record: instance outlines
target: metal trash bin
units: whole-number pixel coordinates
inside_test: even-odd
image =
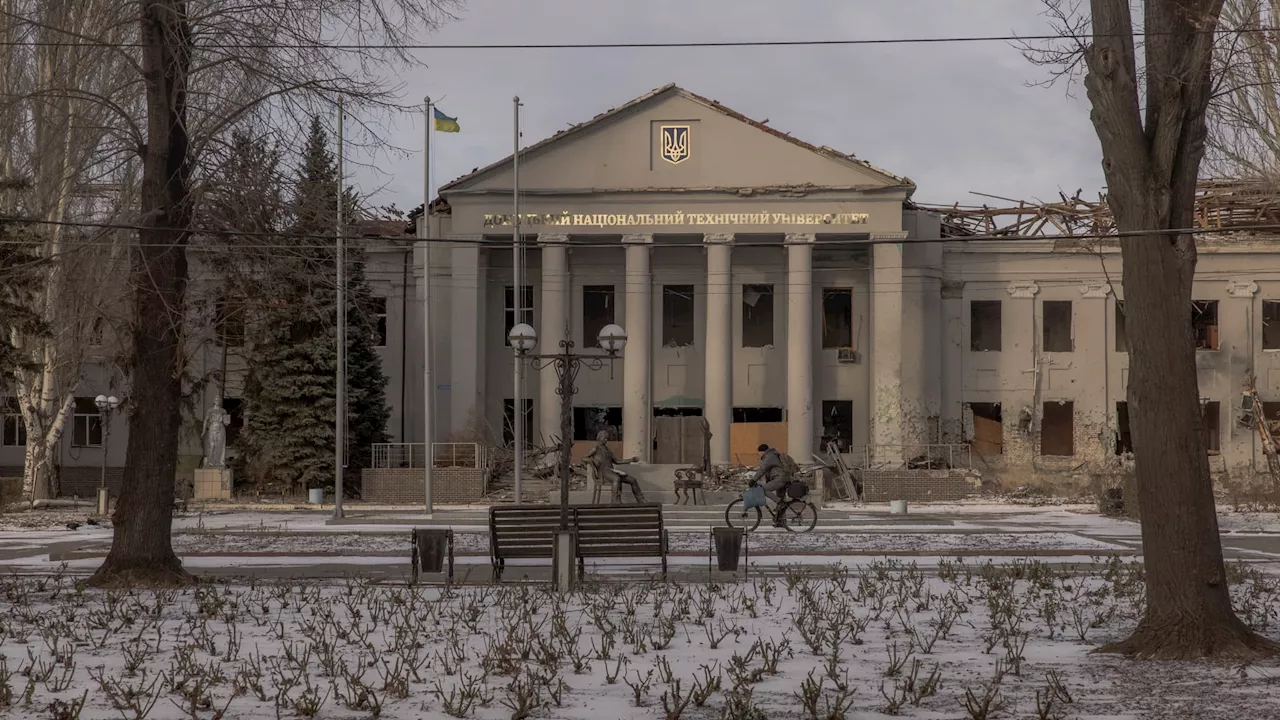
[[[412,579],[416,584],[420,572],[432,574],[438,574],[446,571],[445,565],[447,560],[447,581],[452,584],[454,567],[453,548],[453,533],[451,529],[419,528],[413,530],[412,547]]]
[[[714,527],[712,531],[718,570],[734,572],[738,570],[745,536],[745,530],[740,528],[724,527]]]

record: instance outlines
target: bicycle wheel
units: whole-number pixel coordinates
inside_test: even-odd
[[[780,518],[783,524],[789,532],[807,533],[815,528],[817,520],[817,513],[815,505],[803,500],[791,500],[780,510]]]
[[[762,516],[761,509],[757,507],[748,509],[743,507],[743,502],[740,498],[731,502],[727,507],[725,513],[726,524],[730,527],[743,529],[748,532],[754,531],[759,526]]]

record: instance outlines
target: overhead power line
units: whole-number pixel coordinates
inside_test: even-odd
[[[1055,34],[1019,35],[999,35],[881,38],[780,40],[678,41],[570,43],[486,43],[464,44],[452,43],[434,44],[354,43],[270,43],[196,42],[195,47],[205,49],[286,49],[311,50],[320,49],[353,51],[374,50],[431,50],[435,51],[502,50],[641,49],[793,47],[947,44],[960,43],[1051,41],[1071,37]],[[1191,36],[1203,34],[1246,34],[1280,32],[1280,26],[1206,30],[1187,32],[1135,31],[1129,34],[1113,33],[1080,35],[1079,39],[1116,37]],[[148,47],[147,43],[136,42],[114,43],[78,39],[65,41],[3,41],[0,46],[55,47],[96,47],[141,48]],[[59,32],[58,28],[43,28]]]
[[[930,242],[963,243],[979,242],[1026,243],[1057,241],[1104,240],[1159,235],[1244,234],[1254,232],[1280,232],[1280,223],[1235,226],[1227,228],[1202,227],[1094,233],[1023,236],[1001,234],[952,236],[935,239],[862,237],[816,240],[814,247],[831,247]],[[185,245],[193,249],[219,247],[244,249],[288,247],[294,249],[332,249],[336,236],[331,234],[262,231],[208,230],[194,228],[187,231],[189,236],[198,237],[254,238],[325,241],[317,244],[279,243],[265,242],[257,245],[235,242],[211,243],[129,243],[133,247],[171,248]],[[489,238],[482,235],[442,237],[343,235],[344,240],[367,243],[382,240],[393,240],[411,244],[417,242],[463,244],[510,248],[514,242],[507,236]],[[132,231],[153,230],[157,228],[132,224],[79,221],[57,221],[0,215],[0,223]],[[576,240],[571,236],[566,244],[571,247],[619,247],[618,241]],[[0,245],[41,246],[43,240],[11,238],[0,240]],[[756,240],[734,242],[734,247],[770,247],[779,245],[776,241]],[[521,242],[524,247],[540,247],[536,232],[528,234]],[[115,242],[105,238],[88,243],[111,244]],[[699,247],[695,245],[674,244],[670,247]]]

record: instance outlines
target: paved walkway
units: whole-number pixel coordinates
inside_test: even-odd
[[[1082,508],[985,506],[924,506],[905,515],[893,515],[885,508],[833,507],[820,510],[819,524],[803,550],[779,550],[779,531],[761,531],[755,556],[749,560],[752,572],[776,573],[789,563],[862,565],[891,556],[932,568],[943,558],[964,558],[967,562],[1007,561],[1014,557],[1033,557],[1058,564],[1088,564],[1099,553],[1135,557],[1141,552],[1140,527],[1132,521],[1101,517]],[[403,582],[409,571],[406,542],[397,546],[412,527],[448,527],[470,536],[458,558],[457,581],[487,582],[491,573],[482,535],[487,533],[487,512],[483,509],[443,509],[429,518],[409,510],[351,510],[344,519],[334,519],[330,511],[208,511],[175,520],[175,535],[202,536],[234,546],[234,538],[252,539],[256,544],[270,546],[273,537],[299,543],[310,537],[341,550],[321,552],[238,552],[222,549],[203,554],[188,542],[184,562],[196,574],[225,578],[338,578],[357,576],[383,581]],[[87,526],[74,530],[0,531],[0,565],[13,572],[48,572],[65,561],[72,572],[87,573],[97,567],[110,545],[111,529]],[[695,538],[724,523],[722,507],[668,507],[665,520],[672,533],[683,535],[682,550],[670,559],[671,578],[692,580],[732,576],[710,571],[710,541],[704,553]],[[1223,534],[1224,551],[1229,560],[1280,563],[1280,533],[1259,529]],[[637,560],[598,568],[612,577],[640,577],[658,570],[657,561]],[[1054,541],[1049,549],[1028,550],[1000,549],[1001,536],[1027,538],[1051,536]],[[532,567],[508,566],[507,579],[546,579],[548,569],[536,562]],[[1099,552],[1098,542],[1114,548]],[[939,547],[944,538],[956,547]],[[829,547],[819,538],[831,537]]]

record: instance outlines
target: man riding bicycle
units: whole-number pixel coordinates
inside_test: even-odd
[[[780,494],[793,480],[782,461],[780,451],[765,444],[760,444],[757,449],[762,453],[759,467],[752,479],[752,485],[764,481],[764,491],[767,498],[773,501],[775,508],[782,502]],[[775,513],[774,520],[774,527],[784,527],[781,520]]]

